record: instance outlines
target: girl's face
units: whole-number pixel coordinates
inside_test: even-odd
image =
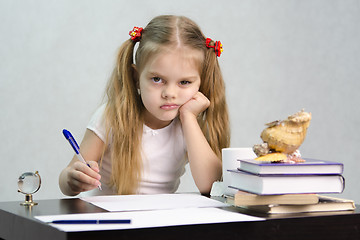
[[[199,60],[202,56],[202,52],[184,47],[169,49],[151,58],[144,67],[139,76],[139,85],[141,98],[145,108],[144,120],[146,125],[153,129],[158,129],[167,126],[178,115],[180,107],[187,102],[198,92],[201,82],[199,70]]]

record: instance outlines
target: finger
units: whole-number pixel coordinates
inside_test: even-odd
[[[194,98],[200,102],[201,102],[202,105],[206,107],[205,109],[210,105],[210,101],[209,100],[203,93],[199,92],[197,92],[194,96]]]
[[[99,166],[97,162],[95,161],[90,161],[86,162],[88,163],[91,169],[98,173],[99,173],[100,169],[99,171]]]
[[[91,190],[97,188],[97,186],[89,184],[84,183],[77,180],[73,180],[73,181],[70,182],[72,183],[69,183],[70,188],[75,192],[82,192]]]
[[[80,182],[87,184],[94,185],[98,185],[101,177],[100,174],[99,174],[86,165],[80,162],[74,164],[72,169],[73,170],[69,171],[69,175],[70,179],[74,179]]]
[[[90,188],[85,186],[90,185],[93,187],[97,187],[100,183],[99,180],[96,179],[91,177],[80,171],[74,170],[69,172],[69,185],[72,185],[78,187],[79,189],[82,188]]]
[[[101,179],[101,175],[97,172],[99,172],[99,169],[97,163],[93,161],[88,162],[89,166],[80,162],[76,162],[74,165],[74,169],[79,171],[91,177],[92,178],[96,178],[94,179],[100,180]],[[94,167],[95,169],[91,168]]]
[[[201,92],[197,92],[192,98],[189,102],[192,102],[192,110],[195,115],[199,114],[208,108],[210,104],[210,102],[206,96],[202,93]]]

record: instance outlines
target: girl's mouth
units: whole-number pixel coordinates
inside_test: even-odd
[[[159,107],[164,110],[171,110],[176,109],[180,106],[176,104],[166,104]]]

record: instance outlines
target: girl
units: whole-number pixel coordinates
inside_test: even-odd
[[[107,102],[96,111],[89,124],[80,147],[82,154],[87,161],[90,167],[77,160],[76,155],[60,175],[59,184],[63,194],[72,196],[98,187],[101,181],[103,190],[97,194],[143,194],[174,193],[177,189],[188,161],[196,186],[202,194],[209,194],[213,182],[221,178],[221,149],[229,146],[229,126],[224,84],[217,58],[223,52],[221,43],[206,39],[197,25],[188,18],[176,16],[157,16],[144,29],[135,27],[130,33],[131,38],[120,47],[116,65],[107,87]],[[133,62],[134,46],[139,40],[139,45]]]

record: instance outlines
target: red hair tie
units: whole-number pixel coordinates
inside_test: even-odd
[[[206,46],[209,48],[214,48],[214,50],[216,54],[217,57],[221,57],[220,56],[223,51],[223,46],[221,42],[219,41],[215,41],[215,43],[212,39],[208,38],[206,40]]]
[[[134,27],[133,30],[129,31],[129,35],[130,35],[132,41],[136,42],[140,41],[141,37],[141,34],[143,30],[143,28],[139,27]]]

